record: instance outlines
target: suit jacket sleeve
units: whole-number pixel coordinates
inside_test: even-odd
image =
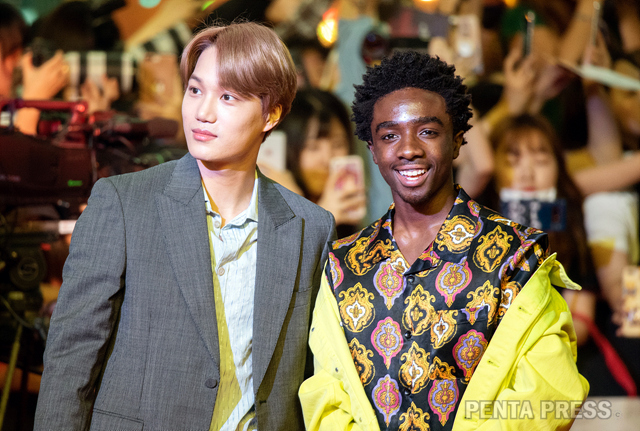
[[[121,204],[116,189],[107,178],[95,184],[87,207],[77,222],[72,237],[69,256],[66,261],[63,273],[64,280],[52,318],[44,359],[44,369],[35,420],[35,430],[68,429],[85,429],[89,427],[92,408],[109,344],[118,320],[124,289],[125,255],[125,229]]]
[[[331,243],[337,239],[334,215],[329,213],[329,233],[316,271],[313,280],[320,280],[322,276],[324,266],[327,261],[329,253],[331,249]],[[305,380],[313,375],[313,351],[308,347],[304,376]],[[320,282],[314,282],[313,293],[310,306],[311,311],[314,310],[317,298],[319,292]],[[308,327],[310,327],[312,322],[310,320]]]

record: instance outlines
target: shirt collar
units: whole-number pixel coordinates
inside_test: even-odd
[[[248,207],[230,221],[225,224],[228,225],[240,226],[249,221],[258,222],[258,199],[259,177],[256,169],[253,189],[251,199]],[[212,210],[209,196],[203,182],[203,187],[205,199],[206,210],[216,215],[220,215]]]
[[[427,246],[422,254],[412,265],[408,272],[419,272],[435,266],[442,260],[454,263],[459,263],[466,259],[470,250],[469,245],[482,229],[482,222],[480,218],[480,212],[483,207],[469,197],[460,186],[456,185],[456,189],[458,193],[453,206],[439,230],[433,242]],[[386,214],[370,227],[373,231],[367,246],[369,249],[378,239],[383,240],[389,238],[393,241],[395,248],[397,248],[392,232],[392,222],[395,211],[395,204],[391,204]]]
[[[482,222],[480,218],[480,213],[482,206],[470,198],[460,186],[456,184],[456,189],[458,193],[453,206],[445,221],[438,231],[436,238],[430,246],[440,259],[449,262],[459,263],[462,259],[466,258],[470,250],[471,241],[482,231]]]
[[[252,192],[252,196],[248,208],[242,213],[246,213],[246,219],[256,222],[258,222],[258,195],[259,183],[260,179],[258,177],[257,170],[256,172],[254,183],[254,187]]]

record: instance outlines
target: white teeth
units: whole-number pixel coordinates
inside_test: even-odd
[[[400,174],[406,177],[415,177],[424,174],[426,171],[423,169],[417,169],[415,170],[408,170],[398,171]]]

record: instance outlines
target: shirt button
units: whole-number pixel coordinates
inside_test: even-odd
[[[411,284],[414,283],[415,279],[416,278],[412,275],[411,275],[407,277],[407,282]]]
[[[216,387],[218,383],[216,379],[210,378],[205,381],[205,386],[208,388],[212,389]]]
[[[403,389],[403,393],[406,397],[407,396],[411,395],[411,390],[409,388],[405,388]]]
[[[405,333],[405,337],[407,340],[411,338],[412,336],[412,335],[411,331],[406,331]]]
[[[225,271],[224,267],[220,267],[217,272],[219,276],[223,276],[225,272]]]
[[[214,223],[214,227],[216,228],[220,228],[221,224],[219,220],[218,222],[217,219]]]

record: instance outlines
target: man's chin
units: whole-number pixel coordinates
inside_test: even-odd
[[[413,192],[404,191],[400,193],[397,193],[398,198],[404,203],[414,206],[420,206],[426,203],[430,200],[431,195],[421,190],[417,190]]]

